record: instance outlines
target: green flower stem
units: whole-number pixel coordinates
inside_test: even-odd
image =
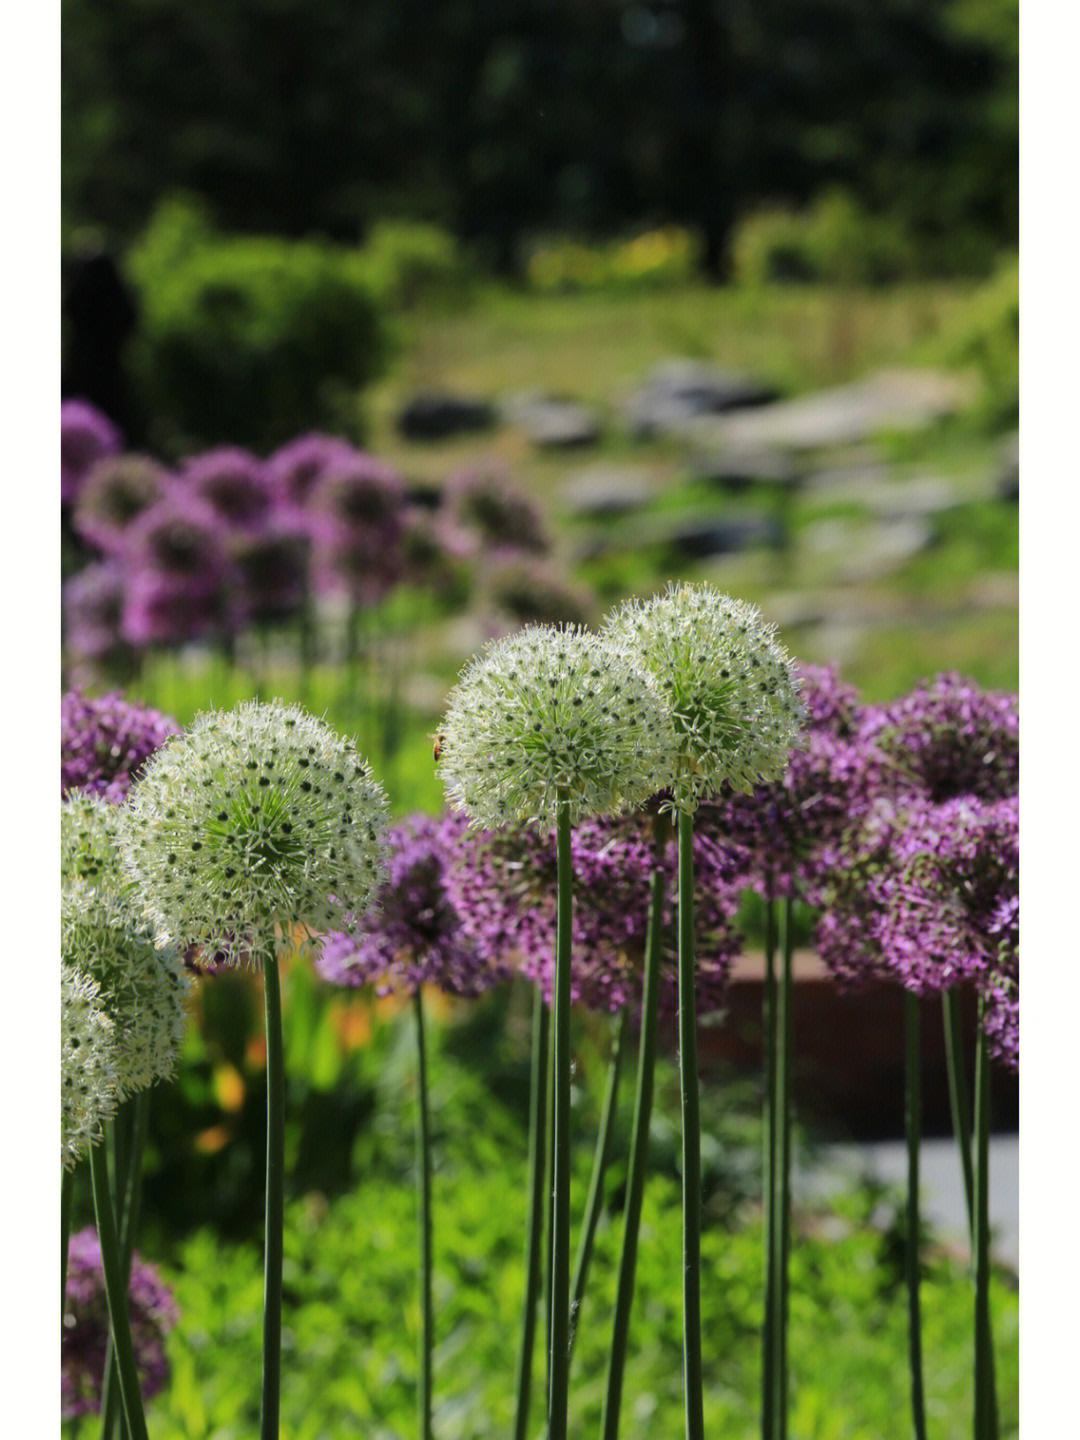
[[[530,1082],[529,1167],[529,1188],[530,1198],[526,1260],[526,1281],[521,1343],[516,1384],[516,1403],[513,1440],[526,1440],[528,1431],[538,1294],[540,1290],[546,1190],[547,1079],[550,1043],[550,1014],[540,988],[535,987],[533,1003],[531,1075]]]
[[[572,1356],[579,1316],[585,1293],[597,1226],[603,1205],[605,1175],[610,1153],[618,1102],[618,1093],[621,1061],[627,1027],[628,1013],[624,1005],[615,1023],[608,1068],[607,1081],[585,1211],[571,1285],[571,1301],[569,1347]]]
[[[974,1185],[971,1132],[971,1107],[962,1047],[962,1034],[958,996],[953,988],[942,992],[943,1017],[950,1104],[954,1133],[959,1149],[970,1235],[974,1235]]]
[[[913,1427],[916,1440],[927,1440],[924,1393],[920,1293],[920,1242],[919,1169],[922,1117],[921,1093],[920,1000],[916,994],[905,991],[905,1051],[907,1170],[906,1276],[909,1326],[909,1355]]]
[[[418,1421],[421,1440],[431,1440],[432,1386],[432,1355],[434,1335],[434,1317],[432,1291],[432,1242],[431,1163],[427,1067],[422,995],[419,988],[412,995],[416,1029],[418,1072],[418,1104],[417,1137],[420,1178],[420,1254],[421,1310],[420,1380],[418,1398]]]
[[[61,1304],[62,1325],[66,1307],[66,1284],[70,1233],[74,1199],[76,1169],[62,1168],[61,1201]]]
[[[793,940],[791,897],[785,897],[781,913],[781,935],[782,969],[777,993],[775,1083],[774,1213],[773,1358],[773,1421],[776,1440],[786,1440],[788,1413],[787,1326],[788,1314],[788,1277],[790,1242],[790,1179],[791,1157],[790,1084],[792,1013],[792,962]]]
[[[975,1399],[974,1440],[998,1440],[989,1286],[990,1282],[989,1246],[989,1186],[990,1070],[988,1046],[982,1025],[984,1002],[980,996],[979,1009],[980,1024],[975,1073],[975,1129],[974,1206],[975,1222],[974,1245],[975,1280]]]
[[[131,1440],[148,1440],[142,1404],[140,1385],[128,1319],[126,1286],[123,1278],[119,1245],[109,1184],[107,1156],[103,1145],[93,1145],[89,1153],[94,1205],[110,1319],[110,1329],[115,1350],[120,1388]]]
[[[123,1156],[124,1165],[117,1219],[122,1268],[125,1286],[129,1283],[134,1242],[138,1226],[142,1194],[142,1166],[149,1120],[150,1090],[146,1088],[139,1091],[125,1108],[127,1137],[117,1153]],[[107,1345],[102,1385],[102,1440],[111,1440],[120,1414],[120,1398],[116,1383],[114,1356],[111,1341]]]
[[[554,1192],[553,1185],[554,1163],[554,1028],[549,1012],[549,1046],[545,1092],[546,1142],[544,1165],[546,1189],[543,1222],[544,1226],[543,1243],[544,1267],[545,1363],[545,1417],[550,1403],[553,1249],[554,1237]]]
[[[763,1195],[765,1215],[764,1232],[764,1263],[765,1273],[762,1340],[762,1440],[772,1440],[774,1429],[773,1395],[775,1362],[773,1331],[773,1315],[776,1274],[774,1253],[776,1232],[775,1158],[776,1146],[776,1112],[775,1079],[777,1040],[776,1031],[776,922],[775,903],[771,898],[766,902],[765,975],[763,994],[763,1014],[764,1088],[766,1119],[763,1138]]]
[[[279,964],[277,956],[271,949],[264,958],[264,986],[266,1030],[267,1088],[267,1150],[266,1173],[263,1359],[260,1417],[261,1440],[278,1440],[280,1401],[282,1270],[284,1210],[284,1122],[285,1088]]]
[[[663,861],[667,835],[667,819],[658,815],[654,820],[655,855],[650,884],[650,904],[645,949],[642,1014],[632,1136],[625,1206],[624,1236],[619,1266],[608,1369],[603,1406],[602,1440],[617,1440],[630,1317],[635,1283],[638,1237],[648,1163],[650,1125],[653,1099],[659,991],[660,956],[663,934],[664,876]]]
[[[682,1110],[683,1250],[683,1364],[686,1440],[704,1440],[700,1299],[700,1255],[701,1187],[699,1090],[696,1038],[693,887],[693,813],[680,809],[678,817],[678,1022]]]
[[[570,806],[566,801],[560,803],[557,816],[557,935],[554,998],[554,1080],[553,1191],[549,1431],[549,1440],[566,1440],[568,1419],[570,1238],[570,1035],[572,886]]]

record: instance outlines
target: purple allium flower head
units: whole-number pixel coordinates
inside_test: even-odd
[[[102,662],[116,656],[123,646],[120,634],[120,624],[123,604],[124,586],[122,567],[113,559],[89,564],[64,583],[62,593],[66,645],[72,656],[81,661]]]
[[[457,996],[476,996],[506,976],[506,967],[491,963],[488,953],[475,943],[450,899],[443,881],[449,851],[459,844],[468,826],[464,816],[447,815],[437,820],[420,814],[391,828],[388,835],[390,850],[389,873],[368,910],[359,918],[355,934],[332,932],[324,941],[316,965],[323,977],[333,983],[355,986],[373,983],[380,995],[396,990],[414,993],[426,982]]]
[[[81,538],[108,556],[115,557],[123,555],[130,528],[139,517],[168,495],[177,482],[174,475],[152,458],[140,454],[128,453],[99,460],[85,478],[73,516],[74,528]]]
[[[1008,950],[1018,879],[1018,805],[1015,797],[989,802],[970,797],[935,804],[909,797],[901,806],[884,799],[871,811],[847,867],[834,873],[817,933],[820,955],[844,984],[873,978],[893,978],[915,993],[934,993],[970,980],[989,993],[1003,976],[1011,982],[1018,969]]]
[[[247,620],[263,621],[292,615],[306,598],[308,557],[310,544],[308,537],[282,521],[272,521],[269,527],[259,534],[237,536],[232,547],[232,556],[239,592],[238,606]]]
[[[501,547],[547,555],[552,547],[538,509],[501,469],[490,465],[458,473],[447,483],[446,498],[451,514],[457,523],[476,532],[484,548]]]
[[[268,521],[273,506],[273,493],[265,464],[241,447],[219,447],[186,459],[180,476],[189,493],[202,500],[228,531],[243,534],[257,534]]]
[[[404,482],[393,468],[371,456],[357,452],[348,461],[327,468],[312,487],[306,519],[313,542],[312,576],[315,588],[323,592],[342,592],[358,604],[379,600],[400,577],[402,566],[402,540],[407,499]]]
[[[444,595],[454,590],[461,578],[461,562],[468,557],[469,549],[466,536],[443,517],[413,504],[405,510],[401,537],[402,579],[417,586]]]
[[[145,762],[171,735],[179,733],[180,727],[170,718],[156,711],[127,701],[118,693],[96,698],[87,697],[77,690],[70,690],[61,699],[61,797],[78,790],[119,803],[125,799],[133,780]]]
[[[821,883],[842,860],[846,837],[868,811],[881,786],[882,759],[870,739],[859,734],[861,711],[855,689],[842,683],[833,668],[800,665],[801,697],[809,719],[799,747],[791,752],[788,768],[777,781],[756,787],[748,794],[725,789],[718,797],[702,801],[697,824],[730,850],[741,869],[743,881],[768,900],[800,893],[815,902]]]
[[[100,1411],[105,1355],[109,1332],[109,1319],[99,1240],[93,1226],[70,1236],[65,1312],[62,1339],[62,1413],[65,1420]],[[144,1401],[161,1391],[170,1379],[170,1367],[165,1350],[165,1337],[178,1321],[178,1311],[172,1293],[155,1270],[133,1251],[128,1294],[129,1322]]]
[[[327,469],[346,466],[356,458],[358,452],[344,439],[313,432],[297,438],[276,450],[266,461],[265,469],[277,508],[285,514],[304,514],[313,487]]]
[[[935,803],[966,795],[991,801],[1017,793],[1019,763],[1017,696],[985,690],[956,674],[948,673],[922,684],[900,700],[867,713],[863,730],[895,765],[898,793],[921,793]]]
[[[123,447],[122,436],[116,427],[102,412],[85,400],[71,399],[61,403],[61,502],[68,505],[77,499],[83,482],[93,464],[102,457],[118,454]]]
[[[231,557],[221,533],[221,521],[196,497],[175,491],[141,516],[129,530],[124,558],[126,582],[122,635],[133,644],[174,643],[234,630],[241,618]]]
[[[1019,1068],[1019,896],[1012,895],[1001,901],[991,920],[989,932],[997,941],[996,959],[981,989],[985,1000],[983,1027],[990,1043],[990,1053],[1014,1072]]]
[[[572,989],[573,1002],[613,1012],[626,1005],[639,1006],[654,847],[651,818],[638,814],[618,818],[584,819],[572,834],[572,855],[575,883]],[[503,959],[517,954],[523,973],[540,986],[550,1003],[553,976],[556,921],[556,863],[553,839],[528,829],[473,833],[465,838],[448,871],[448,886],[468,928],[474,931],[482,948]],[[729,965],[738,952],[739,940],[732,923],[737,901],[730,856],[706,835],[695,836],[698,1003],[703,1013],[719,1009]],[[660,1003],[668,1010],[675,1007],[675,958],[670,946],[675,857],[673,844],[666,848],[667,879]]]

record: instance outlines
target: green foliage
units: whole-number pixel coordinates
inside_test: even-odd
[[[743,284],[759,285],[776,282],[823,283],[881,287],[916,272],[917,259],[910,239],[899,220],[867,211],[846,190],[834,189],[825,193],[803,212],[784,208],[761,210],[739,223],[732,237],[732,264],[735,279]]]
[[[532,248],[526,263],[526,277],[531,288],[542,293],[575,293],[591,290],[620,292],[661,288],[690,281],[697,271],[700,261],[700,242],[692,232],[676,226],[641,232],[630,239],[591,243],[567,238],[539,242]]]
[[[457,309],[463,306],[473,297],[476,279],[474,270],[454,236],[441,226],[405,220],[379,222],[372,227],[361,249],[354,253],[347,268],[385,310],[398,311],[439,308]]]
[[[412,1027],[403,1017],[380,1047],[377,1111],[355,1148],[352,1190],[330,1197],[315,1189],[294,1191],[286,1208],[282,1440],[334,1440],[359,1433],[388,1439],[409,1433],[413,1422],[419,1313],[416,1272],[417,1222],[412,1126],[415,1101]],[[524,1112],[525,1075],[487,1074],[457,1045],[453,1054],[432,1025],[436,1336],[434,1429],[445,1440],[476,1440],[509,1432],[523,1272],[526,1153]],[[901,1197],[878,1188],[841,1193],[824,1212],[796,1211],[791,1300],[792,1431],[809,1440],[899,1440],[909,1432],[905,1297],[895,1259]],[[756,1164],[760,1149],[748,1100],[711,1081],[704,1086],[705,1212],[703,1243],[706,1424],[718,1440],[750,1440],[759,1425],[761,1235],[752,1168],[738,1180],[738,1155]],[[261,1281],[259,1244],[224,1242],[208,1228],[185,1239],[164,1271],[175,1284],[182,1319],[169,1341],[173,1382],[148,1408],[151,1436],[231,1440],[254,1430],[260,1346]],[[652,1170],[645,1200],[623,1419],[627,1440],[680,1433],[680,1241],[676,1075],[671,1061],[660,1065]],[[972,1298],[967,1266],[927,1244],[923,1293],[928,1403],[935,1430],[963,1434],[970,1416]],[[571,1391],[575,1430],[585,1435],[598,1429],[619,1245],[631,1091],[627,1083],[574,1362]],[[997,1272],[992,1291],[1003,1438],[1015,1435],[1017,1402],[1017,1295],[1008,1274]],[[581,1204],[594,1140],[602,1067],[583,1044],[587,1087],[575,1089],[575,1192]],[[533,1419],[540,1426],[543,1362],[538,1345]]]
[[[984,385],[973,418],[982,431],[995,434],[1016,427],[1019,417],[1019,292],[1018,261],[1014,258],[1001,266],[995,276],[976,292],[958,321],[952,338],[949,357],[954,364],[975,366]]]
[[[322,242],[218,234],[187,201],[166,201],[127,256],[126,270],[138,293],[142,324],[133,360],[144,406],[155,417],[157,449],[167,453],[220,442],[269,449],[306,430],[339,422],[353,391],[378,373],[385,350],[375,301],[347,252]]]

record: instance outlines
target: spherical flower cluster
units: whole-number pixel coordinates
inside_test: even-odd
[[[61,1354],[62,1413],[65,1420],[100,1411],[105,1358],[109,1334],[109,1318],[99,1240],[92,1226],[70,1236],[65,1311]],[[154,1268],[133,1251],[128,1292],[129,1321],[143,1399],[149,1399],[167,1386],[171,1372],[163,1341],[179,1318],[175,1299]]]
[[[612,643],[576,628],[531,627],[490,645],[467,666],[451,694],[440,738],[440,766],[449,803],[489,829],[513,822],[552,828],[561,804],[568,804],[572,825],[591,814],[614,813],[641,803],[666,785],[673,770],[674,740],[670,717],[654,682]]]
[[[572,1002],[611,1012],[640,1006],[643,963],[655,846],[649,816],[589,818],[574,830],[571,843],[575,879],[571,982]],[[552,839],[525,828],[495,832],[474,832],[456,849],[446,871],[446,886],[477,947],[495,963],[504,965],[513,960],[551,998],[556,927],[556,859]],[[703,834],[693,837],[696,879],[695,914],[698,1008],[703,1014],[721,1008],[727,974],[741,943],[732,923],[738,900],[730,854]],[[674,1011],[676,1001],[675,956],[672,946],[675,846],[667,845],[663,865],[666,874],[660,997],[661,1007]]]
[[[62,1162],[69,1170],[84,1156],[90,1146],[101,1141],[103,1125],[115,1112],[119,1087],[116,1064],[115,1029],[101,1002],[99,987],[93,979],[73,966],[61,962],[61,1134]]]
[[[121,869],[117,843],[119,827],[119,806],[101,797],[75,792],[61,802],[61,876],[63,881],[81,881],[89,885],[117,891],[129,888]]]
[[[462,816],[447,815],[439,821],[419,814],[389,830],[389,872],[368,910],[359,918],[354,936],[335,932],[326,937],[315,966],[332,983],[355,986],[374,984],[380,996],[396,990],[412,994],[428,983],[457,996],[477,996],[507,975],[506,967],[490,963],[462,923],[462,919],[446,892],[444,873],[450,852],[460,843],[467,824]]]
[[[62,588],[62,606],[66,643],[69,650],[83,664],[109,665],[120,661],[126,649],[120,631],[124,598],[124,573],[120,562],[109,560],[89,564],[65,581]]]
[[[269,479],[262,462],[241,447],[218,447],[185,461],[182,474],[185,489],[208,507],[227,531],[242,534],[258,534],[271,512],[273,495]]]
[[[151,761],[125,807],[120,840],[124,863],[156,928],[182,945],[200,944],[207,953],[222,952],[236,963],[245,951],[256,965],[278,941],[279,932],[321,933],[350,926],[349,913],[362,910],[382,877],[386,797],[354,745],[300,708],[275,703],[248,702],[231,711],[200,714],[188,732],[163,747]]]
[[[101,458],[118,453],[122,447],[122,438],[119,431],[105,415],[84,399],[71,399],[63,402],[61,408],[61,502],[68,505],[77,499],[82,484],[94,463]]]
[[[983,1028],[988,1038],[991,1055],[1015,1072],[1019,1067],[1019,900],[1016,894],[1002,900],[991,919],[988,930],[997,943],[997,950],[987,979],[981,988],[985,1001]]]
[[[709,586],[680,584],[646,602],[628,601],[606,622],[605,633],[654,675],[669,704],[678,740],[677,770],[674,777],[675,803],[681,808],[695,808],[701,797],[727,784],[741,791],[778,778],[785,771],[791,750],[798,742],[804,716],[794,665],[754,606],[722,595]]]
[[[91,699],[76,689],[63,694],[61,705],[61,796],[76,790],[82,790],[117,803],[124,800],[135,776],[149,758],[169,737],[180,730],[175,721],[155,710],[130,703],[117,693]]]
[[[125,558],[126,580],[122,630],[124,637],[137,646],[165,643],[207,635],[229,633],[235,628],[238,608],[230,557],[220,520],[206,503],[178,490],[146,512],[130,527]]]
[[[176,486],[176,480],[165,467],[149,457],[133,453],[107,457],[95,464],[84,482],[73,516],[74,529],[84,541],[110,557],[122,557],[131,527],[138,518],[168,496]]]
[[[484,467],[459,473],[447,485],[447,500],[451,515],[465,529],[477,533],[482,546],[545,554],[552,549],[540,513],[534,504],[498,469]]]
[[[187,1023],[186,1004],[191,982],[178,951],[170,945],[156,946],[152,929],[137,916],[127,895],[75,880],[64,884],[61,901],[61,950],[63,963],[86,973],[99,987],[101,1005],[116,1027],[114,1055],[118,1098],[122,1098],[174,1075]]]
[[[306,597],[308,551],[309,543],[306,536],[281,524],[270,524],[259,533],[238,535],[233,546],[233,565],[240,587],[245,618],[249,621],[262,622],[293,615]]]
[[[279,510],[299,517],[303,516],[312,489],[327,469],[344,467],[355,455],[354,448],[341,438],[312,433],[297,438],[276,450],[266,462],[266,475]]]
[[[801,698],[809,720],[799,748],[793,750],[786,771],[770,784],[757,786],[748,794],[725,789],[721,795],[702,801],[695,826],[712,835],[738,859],[742,880],[768,900],[799,894],[816,901],[820,886],[843,860],[846,838],[880,792],[883,761],[871,741],[859,733],[860,710],[854,689],[841,684],[834,670],[800,665]]]
[[[369,455],[353,452],[347,463],[329,465],[314,484],[309,498],[307,523],[312,540],[312,579],[315,590],[344,594],[355,603],[372,603],[381,599],[401,575],[401,542],[405,527],[406,492],[402,479],[393,468]]]
[[[867,713],[863,730],[894,764],[894,784],[897,792],[923,794],[935,804],[964,795],[992,801],[1017,793],[1019,764],[1018,717],[1015,695],[985,691],[956,674],[943,674],[919,686],[901,700]]]

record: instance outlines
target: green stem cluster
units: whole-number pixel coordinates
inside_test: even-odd
[[[279,1440],[281,1344],[281,1324],[284,1206],[284,1124],[285,1084],[279,963],[277,955],[271,952],[264,957],[264,983],[267,1060],[267,1125],[264,1290],[263,1359],[260,1417],[261,1440]]]
[[[421,1303],[420,1378],[418,1398],[418,1423],[421,1440],[430,1440],[432,1412],[432,1355],[434,1339],[434,1316],[432,1286],[432,1222],[430,1128],[429,1124],[427,1063],[422,996],[419,987],[413,994],[418,1066],[418,1096],[417,1139],[420,1176],[420,1257]]]
[[[571,851],[571,826],[569,805],[565,801],[559,805],[557,821],[557,932],[554,1001],[554,1047],[553,1203],[552,1232],[549,1417],[549,1440],[566,1440],[568,1419],[569,1342],[570,1320],[570,1091],[571,1061],[570,1038],[572,886]]]
[[[533,1367],[537,1303],[541,1282],[545,1220],[547,1109],[546,1081],[550,1065],[550,1013],[538,986],[533,1001],[529,1142],[529,1210],[526,1255],[526,1280],[521,1343],[516,1381],[514,1440],[527,1440]]]
[[[920,1291],[920,1237],[919,1170],[922,1117],[921,1094],[921,1033],[919,996],[905,991],[905,1050],[907,1174],[906,1280],[908,1301],[909,1337],[909,1357],[913,1426],[916,1440],[927,1440],[923,1372]]]

